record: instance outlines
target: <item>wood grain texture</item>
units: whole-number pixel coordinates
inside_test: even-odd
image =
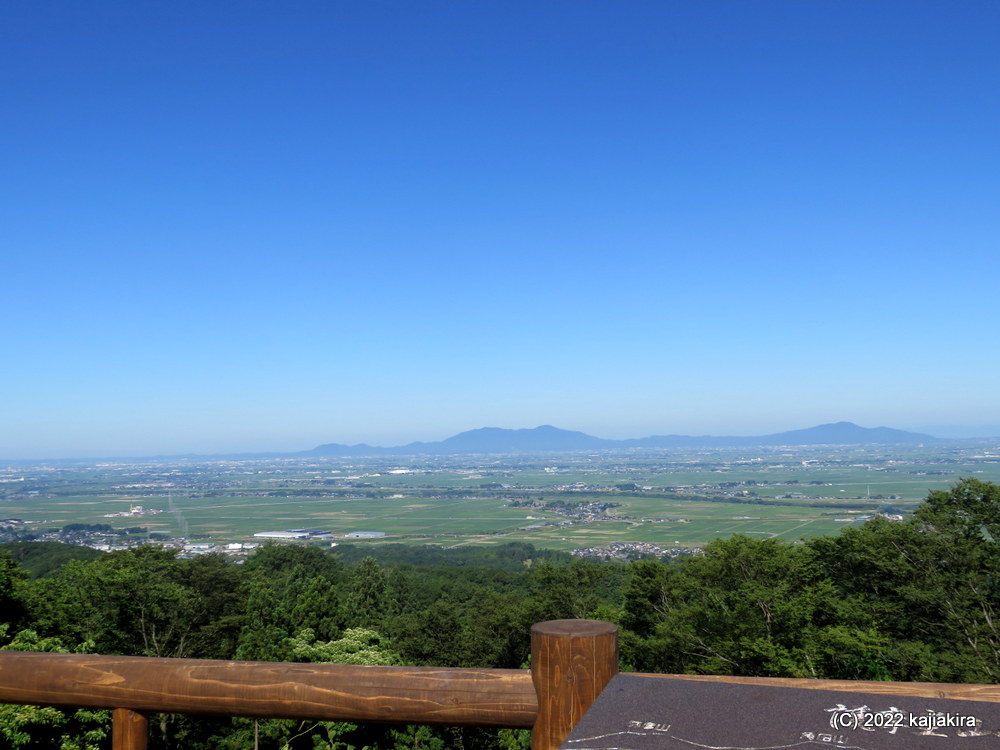
[[[112,714],[113,727],[112,750],[146,750],[148,742],[148,719],[143,715],[125,708],[115,708]]]
[[[532,657],[532,677],[538,698],[538,715],[532,734],[532,750],[556,750],[618,670],[617,626],[604,622],[589,620],[557,620],[536,624],[531,631]]]
[[[528,670],[452,669],[429,667],[394,667],[226,661],[20,652],[0,652],[0,702],[95,708],[125,708],[142,714],[154,712],[369,722],[495,726],[519,728],[532,728],[537,712],[537,701]]]

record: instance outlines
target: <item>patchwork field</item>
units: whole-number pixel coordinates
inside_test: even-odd
[[[906,515],[932,490],[945,489],[964,476],[1000,482],[1000,445],[967,443],[932,447],[836,447],[609,454],[562,454],[553,456],[425,457],[360,460],[286,459],[0,466],[0,516],[7,519],[4,534],[53,538],[71,524],[107,524],[117,530],[130,529],[130,537],[246,543],[258,532],[297,529],[323,530],[335,541],[354,531],[378,531],[385,536],[364,542],[458,545],[523,541],[549,548],[603,547],[613,542],[647,542],[666,548],[699,546],[736,533],[792,540],[833,533],[876,511]]]

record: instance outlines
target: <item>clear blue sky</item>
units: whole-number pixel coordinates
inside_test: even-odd
[[[662,434],[756,434],[843,420],[897,427],[1000,424],[1000,259],[1000,2],[901,0],[446,2],[63,1],[11,0],[0,25],[0,221],[4,331],[0,379],[0,459],[304,449],[325,442],[398,444],[483,426],[530,427],[546,423],[611,438]]]

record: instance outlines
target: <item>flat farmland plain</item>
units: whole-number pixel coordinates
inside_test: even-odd
[[[906,515],[932,490],[947,488],[965,476],[1000,482],[1000,443],[984,441],[926,447],[858,446],[739,450],[733,449],[631,453],[572,453],[543,456],[421,456],[362,459],[273,458],[201,460],[189,459],[93,463],[0,464],[0,517],[6,519],[4,534],[52,538],[70,524],[107,524],[116,529],[131,529],[132,541],[149,536],[177,541],[248,542],[258,532],[303,529],[325,531],[334,542],[357,530],[379,532],[386,536],[363,542],[456,545],[522,541],[546,548],[604,547],[613,542],[649,543],[664,547],[697,547],[734,533],[791,540],[834,533],[876,512]]]

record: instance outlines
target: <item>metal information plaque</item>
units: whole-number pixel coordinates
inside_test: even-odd
[[[693,681],[618,674],[610,683],[560,747],[565,750],[788,750],[794,748],[839,748],[843,750],[930,750],[1000,748],[1000,704],[985,702]]]

